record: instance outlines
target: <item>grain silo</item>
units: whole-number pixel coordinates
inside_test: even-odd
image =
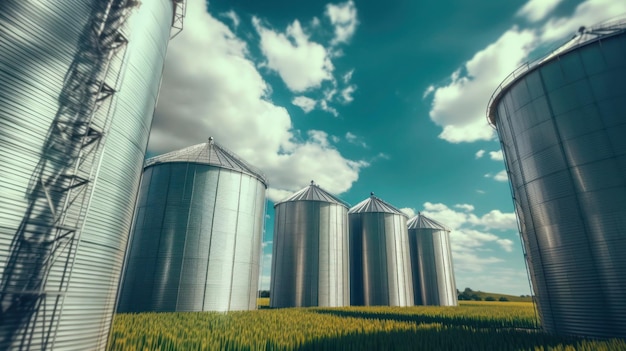
[[[348,207],[345,203],[321,188],[312,181],[310,185],[282,201],[275,204],[275,216],[270,297],[271,307],[300,307],[317,306],[330,307],[349,306],[349,274],[348,219],[347,215]]]
[[[598,337],[626,337],[626,254],[626,112],[626,22],[622,21],[591,28],[581,27],[578,34],[555,52],[536,62],[523,66],[506,79],[494,94],[488,108],[489,121],[498,131],[511,184],[513,197],[534,290],[536,295],[543,328],[552,333]]]
[[[348,213],[349,219],[350,271],[350,303],[354,306],[370,306],[374,305],[397,306],[410,306],[414,304],[412,276],[407,227],[407,216],[396,208],[377,197],[372,193],[370,197],[351,208]]]
[[[419,213],[407,222],[414,287],[414,300],[416,305],[453,306],[457,306],[458,302],[450,241],[450,230],[442,224]]]
[[[262,173],[211,139],[207,142],[151,158],[146,161],[137,205],[135,221],[131,235],[131,242],[118,305],[118,312],[169,311],[223,311],[256,309],[261,247],[265,210],[265,191],[268,183]]]
[[[0,6],[0,173],[0,350],[104,350],[107,343],[146,146],[172,26],[179,26],[184,12],[184,2],[168,0],[137,1],[129,0],[32,1],[2,0]]]

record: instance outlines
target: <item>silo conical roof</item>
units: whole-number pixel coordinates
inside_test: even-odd
[[[403,216],[408,217],[407,215],[398,209],[379,198],[374,195],[372,192],[370,197],[351,208],[348,212],[349,214],[354,213],[384,213],[399,214]]]
[[[333,203],[341,205],[347,208],[349,207],[346,203],[335,196],[329,193],[323,189],[312,181],[310,185],[298,191],[289,197],[281,201],[276,203],[275,206],[279,204],[287,202],[300,201],[317,201]]]
[[[252,175],[264,183],[267,188],[269,184],[266,177],[262,172],[216,142],[215,142],[211,136],[207,142],[195,145],[179,150],[170,152],[147,159],[144,167],[148,167],[160,163],[185,162],[202,164],[220,167]]]
[[[434,220],[427,217],[420,213],[407,222],[408,230],[415,229],[433,229],[437,230],[450,231],[450,229],[444,225]]]

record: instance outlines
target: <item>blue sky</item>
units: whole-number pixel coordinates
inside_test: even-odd
[[[615,0],[581,0],[479,1],[444,0],[430,3],[407,0],[373,1],[316,1],[188,0],[184,30],[170,42],[159,101],[149,144],[150,156],[206,141],[210,136],[267,174],[269,181],[262,287],[268,289],[273,225],[273,203],[308,185],[311,180],[353,205],[373,193],[409,214],[420,211],[452,228],[451,236],[457,287],[518,295],[530,293],[507,177],[495,131],[486,123],[485,110],[490,97],[500,82],[519,65],[546,53],[573,35],[581,25],[590,26],[626,13],[626,2]]]

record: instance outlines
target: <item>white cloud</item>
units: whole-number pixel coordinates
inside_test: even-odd
[[[480,149],[482,150],[477,151],[475,155],[475,158],[478,159],[482,158],[485,152],[485,150]]]
[[[489,152],[489,153],[491,160],[500,161],[504,160],[503,159],[502,149],[497,151],[493,151]]]
[[[354,85],[349,85],[341,91],[341,96],[344,103],[349,103],[353,101],[354,99],[352,95],[355,91],[356,90],[356,86]]]
[[[321,44],[310,41],[308,35],[304,33],[299,21],[296,20],[288,26],[284,34],[264,27],[259,18],[253,17],[252,22],[261,39],[260,44],[261,50],[267,60],[267,67],[277,72],[289,89],[295,92],[301,92],[313,88],[319,87],[323,81],[333,79],[332,73],[334,68],[327,50]]]
[[[331,23],[334,27],[335,36],[331,42],[334,45],[348,42],[354,34],[358,23],[357,16],[357,12],[354,1],[350,0],[350,1],[336,5],[332,4],[327,4],[325,15],[329,18]]]
[[[240,23],[240,20],[237,14],[232,10],[229,11],[221,14],[223,16],[231,20],[233,23],[234,28],[237,29]]]
[[[580,26],[593,26],[610,19],[614,19],[617,16],[626,14],[626,1],[604,0],[588,0],[579,4],[571,16],[549,19],[542,29],[541,38],[543,42],[550,42],[556,40],[560,40],[576,33]]]
[[[410,219],[414,217],[415,217],[416,214],[415,209],[411,208],[401,208],[400,211],[407,215],[409,218]]]
[[[503,170],[499,172],[493,177],[494,179],[495,180],[501,182],[507,182],[508,180],[508,176],[506,170]]]
[[[424,91],[423,96],[424,99],[428,97],[430,95],[435,91],[435,86],[433,85],[429,85],[427,89]]]
[[[488,229],[511,230],[517,230],[517,224],[516,217],[514,213],[504,213],[499,210],[493,210],[486,214],[481,217],[476,217],[469,220],[475,225],[480,225]]]
[[[345,84],[349,84],[350,81],[353,75],[354,71],[354,69],[351,70],[347,72],[347,73],[343,75],[342,80]]]
[[[338,194],[347,191],[358,178],[360,169],[368,166],[368,162],[345,159],[328,141],[328,137],[324,132],[310,131],[303,133],[293,129],[290,116],[285,108],[275,105],[269,98],[270,88],[256,69],[254,62],[250,61],[246,43],[237,37],[226,25],[207,13],[204,0],[190,0],[187,4],[188,8],[184,30],[170,43],[159,101],[151,133],[149,149],[151,153],[160,153],[182,148],[205,141],[211,135],[220,143],[263,171],[268,177],[271,187],[268,192],[271,199],[279,199],[287,192],[299,189],[308,183],[312,176],[329,191]]]
[[[330,113],[336,117],[338,117],[339,114],[337,110],[329,104],[329,100],[328,100],[323,99],[319,101],[319,105],[322,110]]]
[[[533,21],[546,21],[543,25],[534,29],[521,29],[515,26],[506,31],[494,42],[478,52],[459,69],[450,75],[448,84],[441,86],[429,86],[424,93],[424,97],[432,96],[433,98],[429,115],[432,121],[443,128],[439,137],[451,143],[470,142],[493,139],[495,131],[486,124],[485,109],[491,95],[502,80],[528,59],[530,53],[539,46],[552,45],[558,40],[568,39],[581,26],[592,26],[626,12],[626,2],[610,0],[588,0],[579,4],[572,15],[563,17],[546,18],[560,2],[560,0],[530,0],[517,14]]]
[[[470,204],[457,204],[453,206],[456,208],[462,209],[467,212],[472,212],[474,210],[474,206]]]
[[[301,108],[306,113],[308,113],[314,109],[317,103],[315,100],[304,96],[297,96],[292,99],[292,104],[297,106]]]
[[[429,115],[433,122],[443,127],[443,130],[439,137],[452,143],[469,142],[480,140],[488,140],[494,138],[494,130],[488,125],[485,115],[485,105],[494,90],[503,79],[522,63],[533,48],[536,41],[536,35],[531,30],[523,30],[513,27],[507,31],[496,41],[474,55],[463,67],[452,74],[448,85],[435,88]]]
[[[359,137],[352,133],[348,131],[345,136],[346,140],[350,143],[360,146],[364,148],[367,148],[367,144]]]
[[[501,246],[504,251],[508,252],[512,252],[513,250],[513,246],[514,244],[512,240],[508,239],[499,239],[495,241]]]
[[[535,22],[539,21],[543,19],[559,5],[563,0],[530,0],[517,12],[517,16],[524,17],[530,21]]]

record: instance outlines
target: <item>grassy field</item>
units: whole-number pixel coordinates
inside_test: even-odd
[[[622,340],[596,341],[547,335],[537,329],[534,309],[531,303],[517,302],[464,302],[458,307],[435,307],[419,306],[402,308],[396,307],[293,308],[289,309],[271,309],[223,313],[209,312],[116,314],[109,346],[109,351],[118,350],[143,351],[152,350],[391,350],[626,350],[626,342]]]

